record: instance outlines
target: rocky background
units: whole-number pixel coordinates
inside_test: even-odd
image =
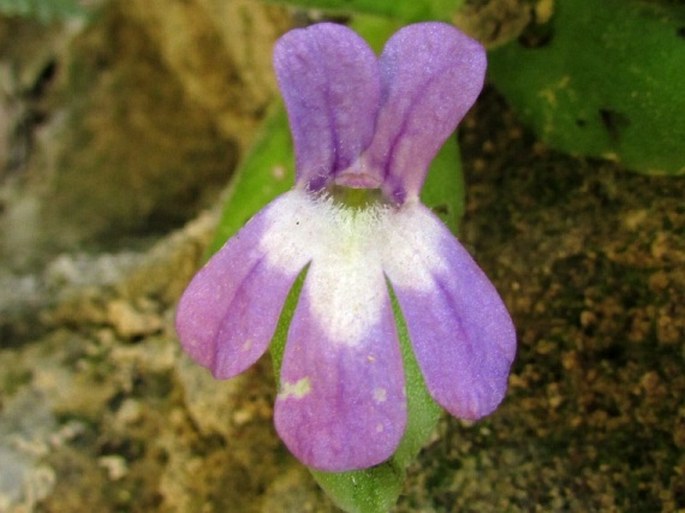
[[[105,2],[92,19],[45,24],[13,16],[0,19],[0,513],[97,512],[332,512],[336,509],[276,437],[271,420],[275,387],[268,359],[233,381],[217,382],[180,352],[172,326],[174,303],[199,264],[212,235],[221,194],[276,93],[270,61],[272,44],[280,34],[309,15],[249,0],[123,1]],[[685,509],[685,179],[634,175],[610,163],[561,155],[536,142],[493,88],[488,87],[460,130],[469,204],[461,238],[496,284],[515,317],[520,343],[506,402],[489,420],[472,425],[445,417],[430,444],[412,467],[396,512],[677,512]],[[461,26],[481,27],[480,38],[491,43],[517,35],[531,14],[529,2],[473,2]],[[551,6],[538,1],[538,16]]]

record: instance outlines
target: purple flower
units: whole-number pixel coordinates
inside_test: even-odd
[[[296,149],[297,178],[295,188],[269,203],[198,272],[179,302],[176,324],[185,351],[218,378],[231,378],[249,367],[267,350],[285,300],[297,276],[306,268],[306,277],[287,337],[275,410],[276,429],[290,450],[308,466],[327,471],[358,469],[377,464],[392,456],[404,432],[407,414],[403,366],[388,286],[396,293],[427,388],[434,399],[456,417],[475,420],[494,411],[503,398],[515,349],[515,332],[510,317],[492,284],[451,233],[418,198],[430,162],[481,91],[486,63],[484,50],[479,44],[445,23],[422,23],[404,27],[389,40],[379,60],[361,38],[344,26],[324,23],[286,33],[276,45],[274,63],[288,112]],[[374,202],[352,207],[344,197],[352,189],[378,189]]]

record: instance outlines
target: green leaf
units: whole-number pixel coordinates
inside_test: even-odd
[[[398,30],[405,25],[401,20],[390,19],[378,16],[363,14],[356,14],[351,26],[367,43],[374,51],[379,56],[387,40]]]
[[[45,23],[57,20],[83,16],[87,15],[87,9],[77,0],[0,0],[0,14],[11,16],[20,16],[29,18],[33,18]]]
[[[465,192],[459,147],[456,137],[453,137],[445,143],[432,163],[421,193],[421,201],[433,210],[450,229],[454,233],[458,233],[458,226],[465,209]]]
[[[554,16],[549,24],[530,30],[521,40],[490,52],[490,79],[538,136],[553,147],[570,153],[618,160],[628,168],[648,174],[685,174],[685,95],[682,90],[685,79],[685,41],[683,37],[685,10],[682,5],[663,6],[632,0],[565,0],[556,2]]]
[[[209,247],[209,255],[213,254],[255,214],[277,196],[293,187],[294,181],[294,152],[286,112],[280,102],[272,107],[256,140],[250,151],[235,173],[228,191],[223,210],[213,242]]]
[[[307,9],[319,9],[327,11],[354,14],[369,14],[411,22],[426,20],[435,20],[450,21],[463,2],[463,0],[416,0],[408,1],[386,0],[269,0],[275,3],[287,4]]]

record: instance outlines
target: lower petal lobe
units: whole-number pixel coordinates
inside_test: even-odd
[[[388,292],[379,266],[377,278],[368,283],[369,288],[381,285],[377,295],[378,305],[345,304],[343,309],[348,313],[322,311],[313,305],[326,290],[315,283],[328,272],[319,273],[315,259],[309,268],[300,300],[290,328],[281,371],[281,389],[276,402],[275,421],[279,434],[293,454],[307,465],[320,470],[337,472],[370,467],[387,459],[393,454],[404,432],[406,421],[406,407],[405,386],[400,349]],[[370,323],[364,322],[365,329],[340,330],[346,321],[337,317],[368,311],[380,312]],[[356,278],[342,275],[340,287],[346,287],[345,279]],[[369,272],[360,272],[365,277]]]
[[[425,207],[415,203],[400,211],[384,257],[384,268],[394,289],[404,316],[415,353],[429,391],[435,400],[455,416],[464,419],[475,420],[492,412],[502,400],[506,392],[509,370],[515,354],[516,337],[514,327],[506,308],[494,287],[472,258],[441,222]]]
[[[269,257],[269,247],[262,243],[265,238],[281,238],[288,234],[274,233],[274,213],[287,202],[287,195],[277,199],[260,212],[239,232],[224,245],[195,276],[181,298],[176,315],[176,328],[185,351],[200,364],[210,369],[215,377],[222,379],[233,377],[252,365],[265,351],[273,335],[286,297],[298,273],[306,264],[308,258],[304,250],[297,254],[288,267],[274,265]]]

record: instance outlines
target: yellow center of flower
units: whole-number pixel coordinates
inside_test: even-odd
[[[373,189],[353,188],[336,185],[330,188],[330,194],[334,201],[346,207],[354,209],[365,208],[371,205],[385,203],[383,196],[380,189]]]

